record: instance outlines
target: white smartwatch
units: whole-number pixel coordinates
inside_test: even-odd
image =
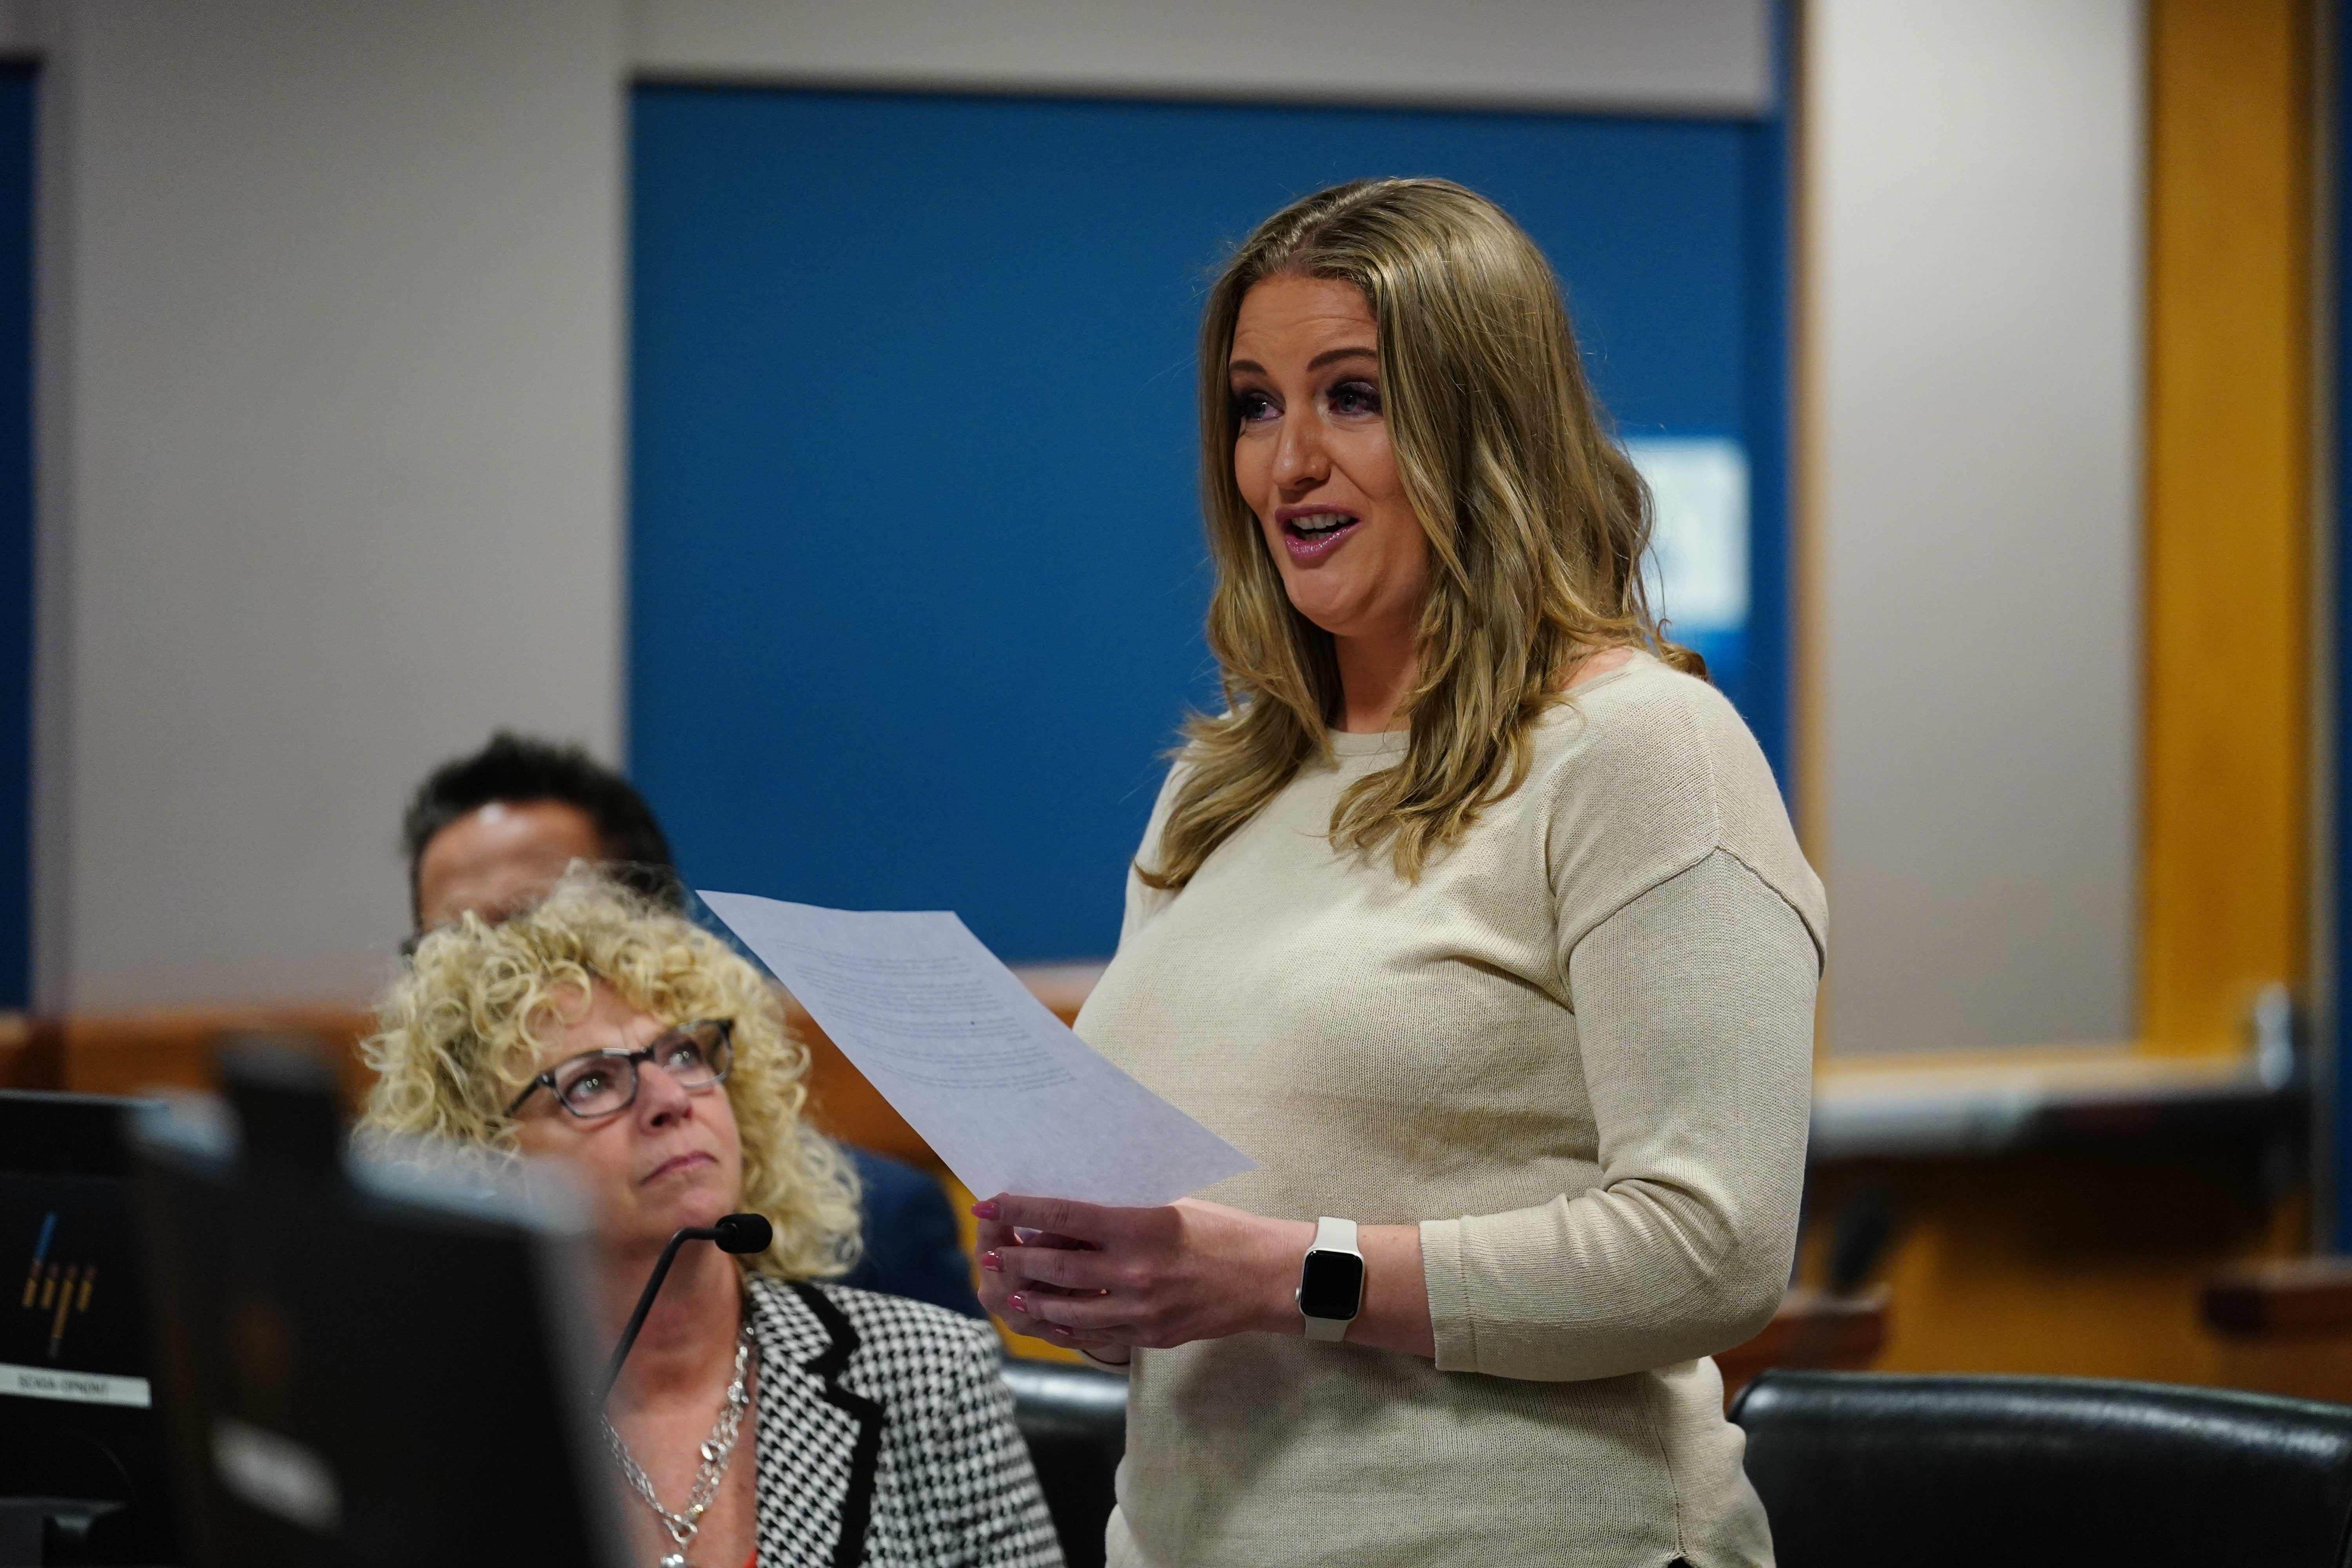
[[[1358,1243],[1358,1225],[1350,1220],[1319,1217],[1316,1236],[1303,1259],[1299,1283],[1294,1298],[1304,1320],[1307,1339],[1328,1342],[1340,1342],[1361,1309],[1366,1268]]]

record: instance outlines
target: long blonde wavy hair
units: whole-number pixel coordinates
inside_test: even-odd
[[[1531,725],[1557,701],[1579,660],[1600,649],[1633,645],[1703,676],[1698,656],[1664,640],[1646,599],[1641,569],[1651,530],[1650,497],[1588,385],[1559,282],[1539,249],[1496,205],[1450,181],[1381,178],[1335,185],[1266,218],[1231,258],[1206,300],[1198,353],[1202,499],[1215,580],[1206,634],[1221,668],[1226,711],[1187,722],[1183,770],[1152,867],[1137,866],[1148,886],[1179,889],[1313,758],[1328,756],[1328,727],[1341,709],[1333,639],[1293,607],[1233,468],[1239,415],[1227,372],[1237,317],[1250,289],[1276,275],[1346,280],[1362,291],[1376,322],[1383,408],[1402,481],[1429,544],[1432,572],[1417,637],[1418,677],[1398,710],[1411,723],[1403,759],[1350,785],[1334,809],[1333,843],[1368,855],[1385,848],[1407,880],[1526,777]]]
[[[802,1121],[809,1055],[786,1031],[779,996],[749,963],[690,921],[607,879],[575,870],[540,904],[495,925],[471,914],[425,937],[407,968],[378,1005],[379,1029],[361,1047],[377,1077],[362,1117],[362,1129],[514,1151],[516,1124],[504,1110],[540,1070],[540,1056],[577,1013],[592,982],[601,981],[626,1004],[672,1024],[715,1018],[733,1019],[734,1062],[724,1087],[742,1142],[742,1206],[769,1217],[776,1237],[769,1250],[744,1260],[754,1270],[787,1278],[837,1276],[856,1258],[859,1226],[856,1174],[837,1149]]]

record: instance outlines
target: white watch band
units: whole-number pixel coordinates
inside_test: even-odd
[[[1319,1252],[1339,1253],[1356,1258],[1360,1265],[1362,1255],[1359,1247],[1357,1222],[1326,1216],[1318,1218],[1317,1232],[1308,1250],[1309,1254]],[[1342,1342],[1357,1313],[1353,1312],[1345,1317],[1327,1318],[1301,1313],[1307,1339],[1326,1342]],[[1357,1310],[1360,1311],[1360,1289]]]

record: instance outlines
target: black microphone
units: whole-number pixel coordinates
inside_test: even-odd
[[[772,1225],[766,1216],[746,1211],[722,1216],[712,1226],[682,1228],[674,1234],[663,1250],[612,1356],[597,1399],[600,1405],[608,1395],[681,1246],[689,1241],[709,1240],[723,1251],[734,1255],[756,1254],[768,1248],[773,1238]]]

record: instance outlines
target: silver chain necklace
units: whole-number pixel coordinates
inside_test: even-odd
[[[678,1550],[660,1558],[658,1568],[690,1568],[685,1552],[698,1531],[703,1517],[713,1502],[737,1443],[749,1400],[746,1374],[755,1342],[748,1314],[741,1326],[726,1400],[709,1437],[700,1445],[698,1472],[684,1511],[672,1513],[659,1502],[649,1478],[607,1418],[601,1424],[614,1460],[632,1488],[658,1518]]]

